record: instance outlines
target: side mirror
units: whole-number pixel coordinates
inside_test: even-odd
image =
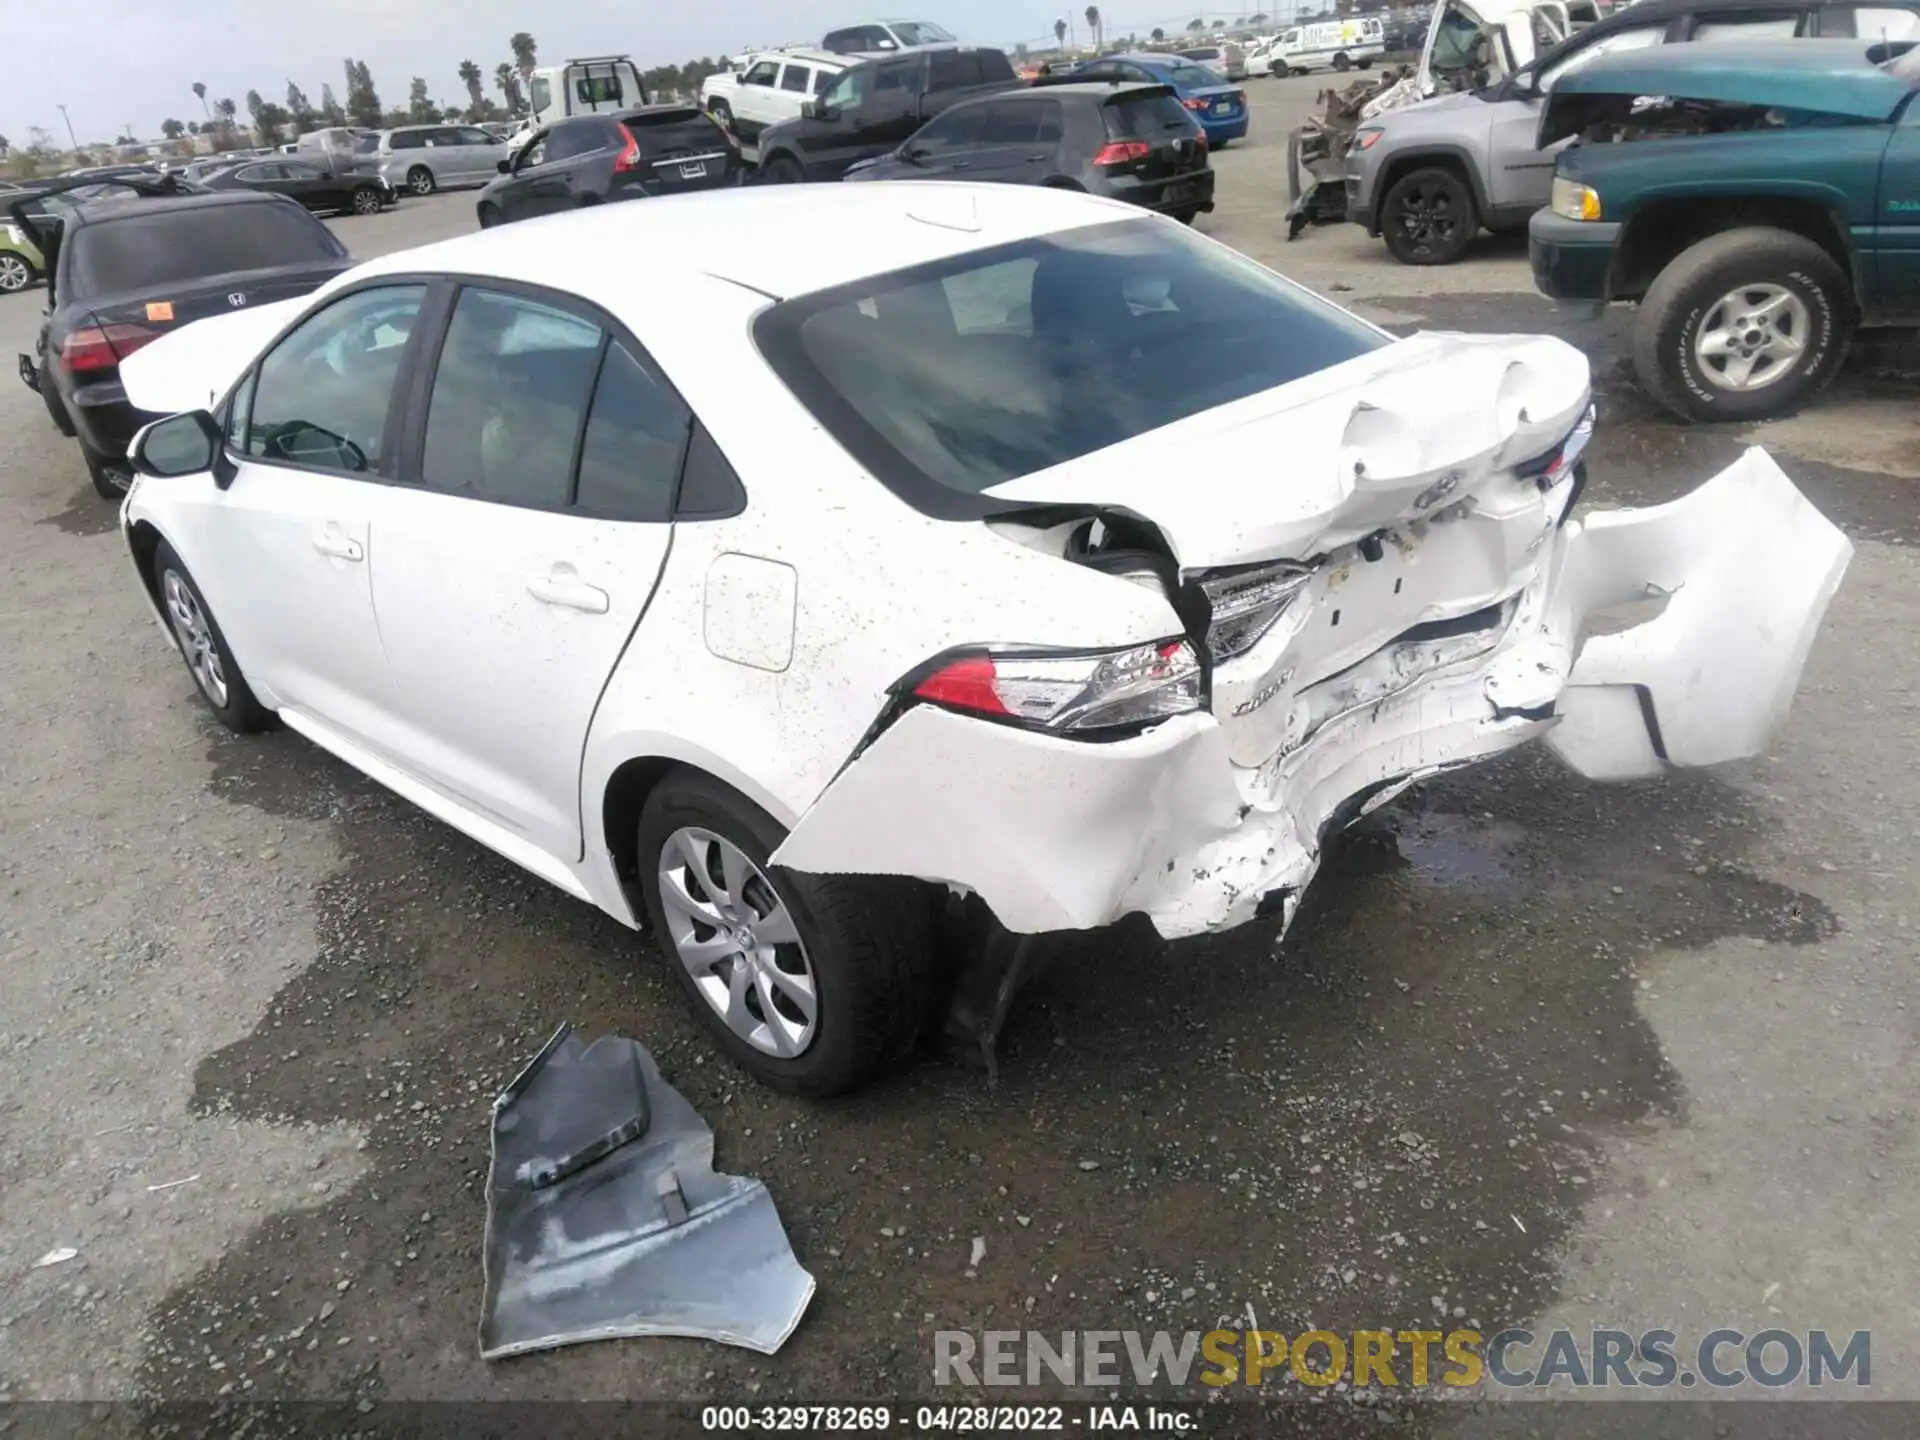
[[[888,38],[882,38],[876,42],[875,47],[876,51],[892,51],[897,49],[895,42]]]
[[[918,165],[931,153],[926,147],[914,145],[910,143],[901,148],[897,153],[897,158],[906,163]]]
[[[215,418],[206,410],[196,410],[151,422],[138,431],[129,449],[129,455],[134,467],[141,475],[156,478],[173,478],[213,470],[220,456],[223,437]]]
[[[499,174],[510,174],[512,167],[510,161],[505,159],[501,159],[496,162],[496,169]]]

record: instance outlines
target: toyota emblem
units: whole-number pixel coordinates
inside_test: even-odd
[[[233,292],[228,294],[227,301],[230,306],[235,308],[244,307],[247,302],[247,294],[240,292]]]

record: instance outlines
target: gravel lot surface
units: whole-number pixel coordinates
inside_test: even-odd
[[[1589,787],[1537,752],[1422,787],[1341,840],[1284,945],[1264,925],[1169,947],[1130,927],[1078,940],[1029,997],[1004,1044],[1000,1086],[936,1058],[852,1100],[820,1106],[770,1096],[716,1059],[645,944],[370,784],[289,732],[237,741],[212,723],[141,605],[111,515],[29,391],[0,385],[0,885],[0,1060],[0,1399],[850,1398],[928,1395],[934,1329],[1267,1327],[1644,1326],[1873,1330],[1875,1396],[1919,1397],[1920,1217],[1913,1054],[1920,816],[1920,597],[1914,553],[1920,432],[1911,381],[1854,370],[1800,418],[1743,431],[1679,429],[1652,415],[1623,378],[1620,316],[1571,325],[1532,292],[1522,243],[1489,239],[1455,268],[1404,270],[1352,226],[1284,239],[1284,137],[1319,85],[1299,78],[1254,83],[1255,139],[1219,154],[1221,207],[1199,227],[1390,325],[1558,332],[1591,353],[1604,412],[1589,495],[1594,504],[1645,504],[1686,491],[1751,443],[1764,443],[1859,546],[1783,738],[1762,762],[1656,785]],[[486,1366],[476,1356],[488,1101],[560,1019],[640,1037],[717,1131],[720,1167],[765,1178],[820,1292],[800,1332],[772,1359],[690,1341],[622,1341]],[[456,193],[336,224],[356,254],[373,255],[468,229],[473,197]],[[1386,1397],[1395,1433],[1505,1434],[1523,1406],[1406,1403]],[[1380,1404],[1340,1391],[1260,1425],[1374,1433]],[[1661,1415],[1667,1434],[1800,1433],[1786,1411]],[[0,298],[0,354],[30,348],[44,292]],[[1531,1425],[1546,1433],[1652,1433],[1626,1406]],[[59,1245],[78,1258],[32,1269]]]

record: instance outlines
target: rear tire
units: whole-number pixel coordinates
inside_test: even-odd
[[[1349,69],[1352,63],[1346,52],[1339,52],[1333,58],[1332,65],[1335,70],[1344,73]]]
[[[0,293],[16,293],[27,288],[36,277],[33,268],[20,256],[11,252],[0,253]]]
[[[795,184],[805,182],[804,170],[798,160],[788,154],[778,154],[767,161],[760,167],[763,181],[772,184]]]
[[[424,166],[416,165],[408,173],[406,182],[409,190],[415,195],[424,197],[432,195],[437,189],[437,181],[432,171]]]
[[[730,107],[724,100],[714,100],[709,109],[709,113],[712,119],[724,129],[732,130],[732,117]]]
[[[355,189],[350,198],[350,207],[353,212],[362,216],[378,214],[384,206],[384,199],[379,190],[371,186],[363,186]]]
[[[1371,69],[1372,60],[1371,57],[1365,57],[1357,61],[1357,68],[1363,71]]]
[[[175,637],[200,696],[224,726],[237,733],[254,733],[273,727],[277,716],[259,703],[244,678],[219,627],[192,578],[171,546],[162,540],[152,558],[152,573],[162,612]]]
[[[1477,232],[1479,223],[1475,201],[1464,179],[1451,169],[1430,166],[1410,171],[1395,181],[1381,201],[1380,230],[1390,252],[1399,263],[1418,266],[1451,264],[1460,258]]]
[[[668,774],[649,795],[638,820],[638,865],[648,918],[665,960],[704,1025],[734,1062],[771,1088],[798,1095],[825,1096],[850,1090],[898,1062],[911,1050],[930,1012],[936,975],[931,942],[932,905],[921,883],[896,877],[853,877],[805,874],[768,863],[786,835],[774,818],[720,782],[690,769]],[[776,910],[785,910],[792,942],[762,943],[759,961],[717,954]],[[779,1023],[805,1027],[798,1054],[777,1055],[755,1042],[754,1033],[770,1038]],[[663,867],[695,910],[680,899],[671,915],[662,900]],[[794,1005],[794,978],[811,983],[813,1015]],[[727,848],[744,857],[753,874],[734,860],[737,883],[727,886]],[[721,1010],[739,995],[735,1024]],[[681,844],[686,832],[700,832],[690,851]],[[714,914],[722,924],[704,925],[701,914]]]
[[[1635,372],[1646,392],[1663,407],[1689,421],[1746,421],[1785,413],[1821,391],[1840,369],[1855,322],[1854,300],[1846,273],[1819,244],[1795,232],[1756,226],[1722,232],[1696,243],[1669,263],[1649,288],[1636,316],[1632,346]],[[1715,334],[1734,340],[1759,334],[1744,386],[1736,386],[1733,376],[1742,354],[1712,347]],[[1738,323],[1747,314],[1759,317],[1746,326]]]

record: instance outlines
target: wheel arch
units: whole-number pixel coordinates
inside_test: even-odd
[[[1386,196],[1399,181],[1412,171],[1423,168],[1444,168],[1455,172],[1465,181],[1476,205],[1477,219],[1483,219],[1489,212],[1490,204],[1480,169],[1474,162],[1471,152],[1464,145],[1424,143],[1387,156],[1374,186],[1368,220],[1370,234],[1379,235],[1380,219]]]
[[[129,529],[126,537],[136,570],[157,620],[161,622],[163,631],[172,639],[172,629],[165,624],[155,565],[156,552],[165,538],[157,527],[145,519],[135,521]]]
[[[1862,290],[1859,256],[1842,213],[1825,196],[1783,193],[1737,197],[1689,196],[1654,197],[1640,204],[1624,222],[1609,271],[1608,293],[1611,300],[1641,299],[1661,272],[1694,244],[1724,231],[1764,226],[1799,234],[1821,246],[1849,278],[1856,307]]]

